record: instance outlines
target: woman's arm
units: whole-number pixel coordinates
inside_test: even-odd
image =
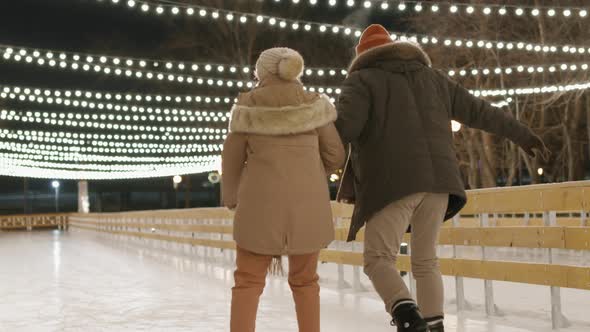
[[[321,157],[322,160],[327,173],[332,173],[339,169],[344,165],[345,159],[345,151],[339,135],[333,123],[329,124],[317,129],[319,137],[319,145]]]
[[[247,139],[246,135],[230,133],[225,140],[222,156],[222,204],[226,207],[232,209],[236,207],[238,203],[238,199],[237,195],[240,182],[241,175],[244,168],[247,157],[247,153],[246,149],[247,143]]]

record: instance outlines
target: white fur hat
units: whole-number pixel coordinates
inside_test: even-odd
[[[304,61],[302,56],[295,50],[288,48],[280,47],[282,48],[273,48],[263,51],[256,63],[256,75],[260,81],[269,75],[274,75],[286,81],[291,81],[299,79],[303,73],[304,67]]]

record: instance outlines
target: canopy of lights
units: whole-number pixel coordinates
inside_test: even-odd
[[[243,77],[252,77],[254,66],[220,62],[210,58],[201,62],[148,58],[139,58],[123,55],[101,54],[29,47],[3,43],[0,39],[0,62],[47,71],[74,75],[81,72],[107,80],[122,77],[129,81],[160,82],[164,84],[192,86],[196,94],[175,95],[162,92],[136,93],[117,91],[91,91],[51,88],[32,83],[26,87],[0,81],[0,101],[10,102],[0,106],[0,175],[6,176],[90,180],[146,178],[206,172],[218,169],[222,144],[227,134],[228,114],[238,92],[253,88],[255,81]],[[270,31],[329,35],[333,38],[358,39],[364,27],[342,25],[190,4],[173,1],[109,0],[87,0],[87,5],[95,1],[115,11],[138,12],[154,20],[181,18],[263,26]],[[414,15],[486,15],[534,17],[589,20],[586,8],[506,5],[498,5],[491,1],[475,4],[433,1],[294,0],[262,0],[271,5],[289,1],[295,6],[316,6],[322,1],[328,6],[356,10],[379,11],[383,14],[410,12]],[[392,39],[407,40],[431,47],[480,49],[484,51],[518,52],[536,54],[564,54],[575,56],[590,54],[590,45],[537,44],[521,40],[460,39],[437,35],[412,34],[391,30]],[[563,63],[529,64],[515,64],[493,67],[441,68],[451,77],[510,75],[544,73],[548,75],[589,70],[590,63],[572,61]],[[495,97],[493,105],[499,107],[510,105],[517,96],[590,89],[590,81],[542,86],[528,86],[469,91],[477,97]],[[304,73],[306,89],[327,94],[334,102],[341,91],[337,83],[331,85],[313,84],[323,78],[333,78],[332,82],[341,82],[348,75],[347,68],[309,66]],[[452,129],[459,132],[461,125],[453,122]],[[226,92],[211,95],[210,88]]]

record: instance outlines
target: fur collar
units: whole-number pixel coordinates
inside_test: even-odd
[[[334,106],[326,95],[321,95],[313,103],[294,106],[276,107],[248,106],[236,104],[232,108],[229,132],[238,133],[255,134],[264,135],[287,135],[298,134],[310,131],[319,128],[335,121],[337,117],[337,113]]]
[[[356,57],[352,62],[349,68],[349,72],[353,72],[367,67],[378,61],[396,60],[409,61],[414,60],[419,62],[426,66],[431,66],[431,60],[427,53],[417,44],[406,41],[396,41],[391,44],[376,47],[365,52]]]

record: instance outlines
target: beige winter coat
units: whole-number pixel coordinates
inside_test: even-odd
[[[334,238],[334,234],[327,175],[343,165],[345,154],[343,146],[333,123],[337,117],[335,109],[327,97],[304,91],[300,82],[288,82],[275,79],[265,81],[252,91],[241,95],[232,110],[229,134],[224,145],[222,166],[223,170],[222,193],[224,206],[236,209],[234,224],[234,238],[240,248],[260,254],[273,255],[307,254],[325,248]]]

